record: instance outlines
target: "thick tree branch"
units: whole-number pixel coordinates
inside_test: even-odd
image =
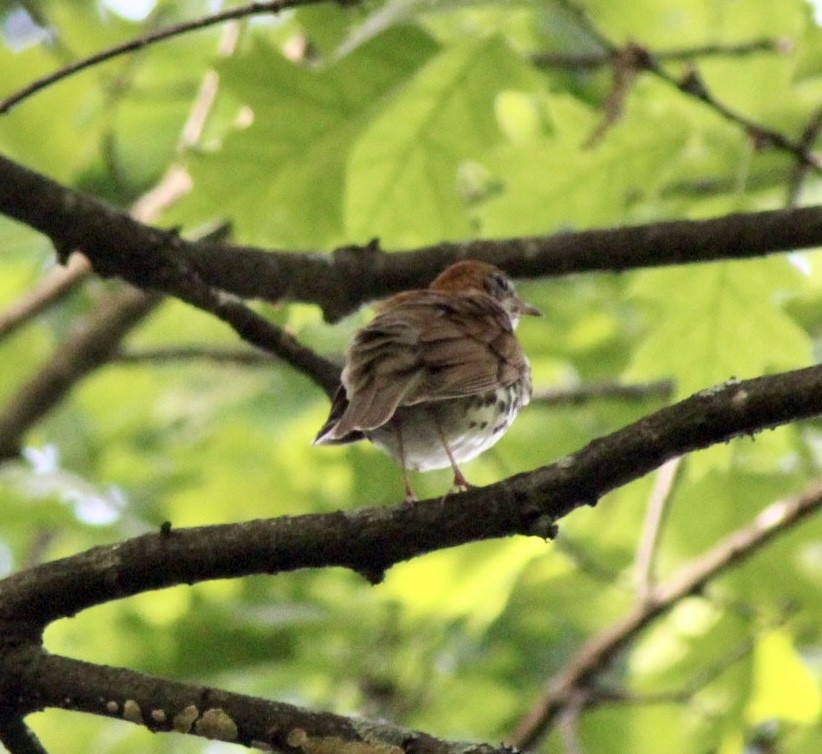
[[[401,253],[381,251],[375,244],[337,249],[333,255],[298,254],[212,244],[185,245],[180,250],[206,281],[244,297],[295,300],[321,305],[327,319],[333,321],[353,311],[364,302],[412,288],[425,286],[446,266],[462,259],[479,259],[497,265],[518,278],[536,278],[594,271],[614,272],[651,267],[759,257],[778,252],[822,246],[822,206],[732,215],[702,221],[670,221],[641,226],[598,229],[549,236],[448,242]]]
[[[345,315],[366,301],[427,284],[444,267],[460,259],[473,258],[495,263],[516,277],[533,278],[589,271],[620,271],[637,268],[747,258],[822,245],[822,206],[724,216],[708,220],[663,222],[644,226],[594,230],[548,236],[444,243],[404,253],[383,253],[376,244],[338,248],[333,254],[276,252],[204,241],[188,241],[171,232],[147,226],[98,199],[63,186],[0,155],[0,212],[49,236],[61,254],[80,248],[100,275],[119,275],[133,284],[169,293],[211,312],[220,308],[214,294],[203,283],[245,298],[300,301],[319,304],[330,321]]]
[[[12,713],[6,716],[0,707],[0,743],[8,750],[9,754],[49,754],[29,727],[25,725],[21,715],[17,713]]]
[[[31,644],[21,649],[13,659],[11,668],[19,688],[24,689],[20,705],[27,713],[48,707],[66,709],[104,716],[142,725],[155,732],[176,732],[285,752],[356,752],[363,754],[511,754],[507,748],[440,740],[426,734],[384,723],[307,710],[291,705],[145,675],[130,670],[96,665],[50,654]],[[36,751],[20,749],[20,754]]]
[[[558,718],[567,704],[580,693],[587,693],[593,680],[605,670],[613,659],[641,630],[683,598],[699,591],[709,582],[734,565],[752,556],[777,536],[797,525],[822,507],[822,483],[818,482],[798,497],[775,503],[764,510],[747,526],[732,533],[713,548],[684,566],[667,582],[654,586],[643,601],[623,618],[586,642],[558,674],[551,680],[545,693],[521,719],[512,736],[515,746],[526,748],[536,745]]]
[[[30,569],[0,582],[0,632],[4,673],[0,673],[0,710],[5,721],[17,713],[55,706],[121,718],[159,730],[177,730],[242,743],[265,742],[282,751],[305,750],[304,742],[341,745],[347,741],[361,741],[368,753],[390,744],[398,754],[411,751],[454,752],[456,745],[421,734],[305,711],[290,706],[177,683],[49,655],[40,647],[39,636],[46,623],[89,606],[155,588],[213,578],[336,564],[354,567],[375,577],[391,563],[433,547],[456,543],[452,524],[461,516],[463,530],[473,521],[483,522],[473,539],[489,536],[486,525],[508,527],[490,536],[508,533],[547,533],[549,524],[538,517],[558,518],[588,499],[643,473],[662,456],[676,454],[727,437],[777,423],[791,408],[793,418],[822,410],[822,367],[735,383],[708,390],[617,432],[552,465],[494,486],[433,502],[328,515],[317,515],[175,531],[169,529]],[[822,507],[822,482],[799,497],[769,506],[755,520],[657,586],[625,618],[585,644],[520,723],[514,739],[525,747],[539,739],[571,701],[592,699],[590,683],[640,631],[663,612]],[[477,752],[498,751],[481,745]],[[609,456],[614,465],[603,469]]]
[[[661,410],[601,439],[554,463],[488,487],[473,489],[440,501],[263,520],[235,524],[160,531],[17,573],[0,582],[0,620],[14,621],[35,634],[52,621],[97,604],[154,589],[215,579],[316,567],[343,566],[358,571],[376,583],[392,564],[436,550],[469,542],[517,534],[552,536],[554,522],[582,505],[595,503],[602,495],[653,470],[672,457],[730,439],[822,413],[822,366],[717,386]]]

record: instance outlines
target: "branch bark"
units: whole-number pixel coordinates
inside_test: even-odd
[[[175,531],[170,528],[29,569],[0,581],[0,712],[6,720],[49,705],[123,718],[159,730],[180,730],[247,743],[263,741],[285,751],[304,750],[304,743],[341,746],[345,741],[358,740],[366,753],[394,745],[396,754],[409,751],[455,752],[456,745],[416,733],[397,735],[398,729],[347,720],[274,703],[142,676],[131,671],[97,666],[45,654],[39,641],[43,629],[50,622],[96,604],[153,589],[210,579],[338,565],[354,568],[376,582],[390,564],[443,546],[516,533],[550,537],[553,521],[631,479],[637,478],[670,457],[732,437],[822,412],[822,367],[718,386],[651,415],[551,465],[497,484],[436,501],[342,513],[300,516]],[[800,497],[770,506],[751,523],[659,585],[621,621],[585,644],[520,724],[515,735],[518,745],[528,746],[542,736],[568,701],[588,692],[590,682],[641,629],[683,597],[696,592],[707,582],[822,506],[822,483]],[[479,746],[477,752],[505,751]]]
[[[534,278],[595,271],[611,271],[754,257],[822,245],[822,207],[808,207],[724,216],[708,220],[664,222],[641,226],[591,230],[547,236],[444,243],[402,253],[383,253],[376,243],[338,248],[332,255],[275,251],[203,241],[186,241],[173,232],[150,227],[94,197],[66,187],[7,158],[0,156],[0,212],[47,235],[63,257],[75,248],[83,251],[99,275],[121,277],[135,285],[168,293],[212,312],[219,307],[203,284],[243,297],[307,302],[321,306],[328,321],[341,318],[366,301],[428,284],[443,268],[460,259],[475,258],[495,264],[516,277]]]
[[[511,754],[507,748],[440,740],[427,734],[379,722],[308,710],[296,706],[150,676],[125,669],[97,665],[50,654],[35,646],[27,646],[15,656],[12,671],[26,690],[23,705],[29,711],[50,707],[95,714],[142,725],[155,732],[174,732],[230,742],[256,748],[286,752],[356,752],[363,754]],[[42,754],[42,750],[19,749],[13,754]]]
[[[822,367],[816,367],[743,381],[735,380],[699,393],[592,442],[578,452],[526,474],[439,500],[385,507],[174,530],[170,528],[29,569],[0,581],[0,620],[13,621],[34,638],[50,622],[98,604],[154,589],[206,580],[318,567],[341,566],[357,571],[376,584],[391,565],[438,549],[515,534],[552,537],[555,522],[582,505],[593,504],[604,494],[642,476],[677,455],[822,413]]]

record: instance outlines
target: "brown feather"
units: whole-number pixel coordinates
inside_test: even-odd
[[[472,395],[510,384],[519,379],[527,368],[527,362],[512,331],[508,315],[496,301],[482,292],[442,293],[430,289],[397,296],[383,304],[378,315],[356,334],[348,349],[342,381],[348,404],[325,433],[330,441],[340,440],[351,433],[372,430],[388,422],[399,406]]]

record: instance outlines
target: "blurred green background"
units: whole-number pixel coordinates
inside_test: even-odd
[[[610,67],[535,66],[533,53],[590,54],[601,49],[564,4],[546,1],[504,3],[396,0],[345,7],[330,4],[242,21],[235,41],[220,27],[198,31],[106,63],[53,86],[0,117],[0,151],[60,181],[129,208],[176,162],[191,175],[192,189],[155,219],[191,235],[216,222],[230,221],[235,241],[279,249],[324,251],[378,237],[384,249],[408,249],[445,240],[537,234],[783,207],[796,164],[790,153],[762,148],[741,128],[652,75],[639,75],[625,95],[621,111],[591,147],[613,85]],[[443,737],[499,742],[583,641],[617,621],[634,603],[635,554],[654,479],[652,474],[569,516],[553,544],[519,537],[446,550],[393,568],[377,588],[340,569],[215,582],[143,595],[89,610],[49,627],[45,645],[52,652],[342,713],[384,718]],[[209,350],[242,347],[228,327],[182,303],[167,301],[127,337],[122,349],[136,358],[98,369],[26,437],[25,458],[0,466],[0,575],[154,529],[168,519],[177,527],[395,503],[403,497],[399,469],[373,447],[313,448],[309,443],[326,416],[328,401],[310,382],[274,360],[255,364],[209,359]],[[582,712],[571,733],[582,752],[778,752],[808,754],[822,750],[822,528],[818,516],[663,616],[621,655],[598,684],[626,697]],[[822,261],[816,252],[758,260],[521,282],[519,291],[548,315],[519,328],[538,390],[609,381],[674,380],[677,398],[719,382],[808,365],[822,344]],[[806,0],[591,0],[583,4],[593,22],[615,45],[632,40],[655,52],[768,40],[780,49],[693,58],[708,89],[732,110],[796,140],[822,102],[822,32]],[[671,497],[656,559],[660,580],[751,519],[769,502],[800,491],[819,476],[822,424],[810,421],[719,446],[687,457]],[[204,1],[114,2],[0,2],[0,98],[61,65],[165,25],[234,5]],[[501,443],[465,469],[470,481],[484,485],[550,462],[662,405],[661,397],[640,400],[590,400],[577,405],[531,404]],[[4,405],[120,283],[94,279],[0,342],[0,406]],[[28,719],[50,752],[237,752],[233,747],[63,711],[45,711]],[[34,232],[0,217],[0,311],[38,283],[55,265],[53,249]],[[368,310],[330,327],[314,306],[257,303],[257,310],[333,359]],[[219,83],[201,135],[180,149],[182,127],[206,75]],[[451,472],[413,476],[420,498],[444,494]],[[812,173],[802,181],[798,202],[820,203],[822,180]],[[203,350],[202,357],[159,360],[146,351],[185,346]],[[549,735],[541,751],[573,751],[568,732]],[[691,689],[686,698],[651,701],[654,695]],[[665,68],[680,77],[690,62],[676,60]]]

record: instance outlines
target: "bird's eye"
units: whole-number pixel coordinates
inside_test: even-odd
[[[507,291],[509,287],[508,280],[504,275],[500,274],[495,274],[493,277],[493,281],[496,287],[501,291]]]

